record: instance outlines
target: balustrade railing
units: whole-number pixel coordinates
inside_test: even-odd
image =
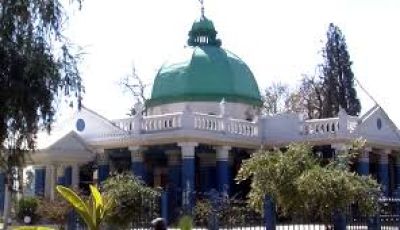
[[[337,133],[341,127],[339,125],[339,118],[328,118],[326,119],[313,119],[304,121],[304,123],[302,129],[302,133],[305,135],[315,135],[332,134]]]
[[[141,129],[145,132],[154,131],[158,131],[175,129],[183,127],[182,126],[182,113],[176,113],[172,114],[167,114],[163,115],[149,116],[143,117],[142,125]]]
[[[234,135],[238,135],[250,137],[257,137],[259,133],[258,128],[258,123],[244,120],[225,118],[219,116],[206,114],[194,113],[190,115],[182,113],[172,113],[174,114],[169,114],[149,116],[142,117],[139,122],[134,120],[138,118],[131,118],[116,120],[113,121],[114,125],[128,132],[131,132],[136,129],[135,124],[140,125],[140,132],[146,133],[147,132],[152,132],[176,129],[190,127],[190,123],[194,124],[194,130],[203,130],[212,132],[223,133]],[[190,116],[188,121],[186,118],[184,123],[183,121],[183,116]]]
[[[222,131],[223,129],[223,118],[213,115],[201,114],[197,113],[194,117],[195,123],[195,129],[203,130],[216,131]]]
[[[125,131],[132,131],[134,129],[134,125],[133,123],[134,119],[132,118],[125,118],[127,119],[123,119],[113,120],[113,124],[121,129]]]
[[[245,136],[254,137],[258,136],[258,123],[254,122],[244,121],[246,120],[229,119],[226,126],[226,132],[228,133],[241,135]]]

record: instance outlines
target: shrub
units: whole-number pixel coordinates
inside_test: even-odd
[[[122,229],[132,223],[143,221],[143,217],[149,222],[154,218],[158,216],[157,212],[159,203],[158,197],[160,196],[159,192],[147,186],[139,179],[129,174],[119,174],[108,178],[104,183],[103,187],[105,196],[111,203],[111,208],[107,216],[107,222]]]
[[[34,197],[23,197],[18,201],[17,210],[17,217],[18,221],[22,222],[23,224],[25,216],[29,216],[31,219],[31,223],[29,224],[35,223],[39,218],[38,214],[37,213],[38,203],[39,205],[38,199]]]
[[[53,224],[57,224],[59,227],[59,229],[65,229],[63,228],[66,223],[68,219],[68,215],[72,210],[71,206],[64,200],[58,195],[57,195],[55,199],[53,201],[48,199],[43,199],[39,201],[39,204],[37,212],[41,219],[44,219],[48,221]]]

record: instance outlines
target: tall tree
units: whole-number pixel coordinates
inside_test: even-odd
[[[66,20],[66,13],[60,0],[45,1],[39,0],[1,0],[0,5],[0,144],[0,150],[2,171],[6,173],[7,193],[13,189],[12,179],[15,174],[15,168],[22,165],[25,153],[35,148],[36,133],[43,128],[49,131],[56,111],[55,100],[60,94],[73,95],[80,99],[82,87],[78,67],[79,57],[72,52],[73,47],[63,35],[62,30]],[[81,7],[81,0],[70,0],[76,3]]]
[[[137,72],[135,66],[132,67],[132,72],[121,79],[119,83],[120,85],[123,89],[131,94],[133,99],[137,102],[142,104],[146,106],[147,97],[146,96],[146,92],[147,90],[149,85],[144,82],[144,81]],[[129,115],[134,115],[139,111],[136,111],[134,107],[135,106],[131,107]],[[146,111],[146,108],[143,108],[144,111]]]
[[[329,26],[327,33],[327,41],[323,51],[323,55],[324,61],[322,65],[322,72],[323,74],[322,85],[324,92],[324,104],[321,117],[332,117],[337,116],[340,106],[350,115],[357,116],[361,110],[361,104],[358,98],[354,83],[354,75],[351,69],[352,62],[350,61],[350,57],[348,52],[345,38],[340,29],[335,25],[331,23]]]
[[[288,108],[286,106],[286,100],[288,99],[290,92],[289,86],[280,82],[273,82],[272,84],[265,89],[264,94],[262,97],[263,101],[263,112],[266,114],[275,114],[285,112],[287,112]]]

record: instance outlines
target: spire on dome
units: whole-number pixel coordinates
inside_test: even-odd
[[[216,38],[217,32],[214,27],[214,25],[212,21],[205,17],[204,2],[204,0],[198,0],[201,4],[201,14],[200,19],[196,20],[193,24],[191,29],[189,32],[188,46],[215,46],[220,47],[221,45],[221,40]]]
[[[201,17],[204,18],[205,16],[204,1],[205,0],[199,0],[199,1],[201,5]]]

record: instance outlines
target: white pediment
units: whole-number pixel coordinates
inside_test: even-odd
[[[72,131],[67,134],[56,141],[46,148],[38,150],[31,155],[32,160],[36,163],[66,163],[70,162],[83,163],[93,160],[95,158],[95,154],[88,146],[80,136],[76,132]]]
[[[400,147],[400,136],[397,128],[395,124],[391,120],[386,113],[381,107],[376,105],[369,111],[359,118],[359,124],[355,132],[357,135],[367,140],[367,142],[379,142],[384,144],[399,145]]]

